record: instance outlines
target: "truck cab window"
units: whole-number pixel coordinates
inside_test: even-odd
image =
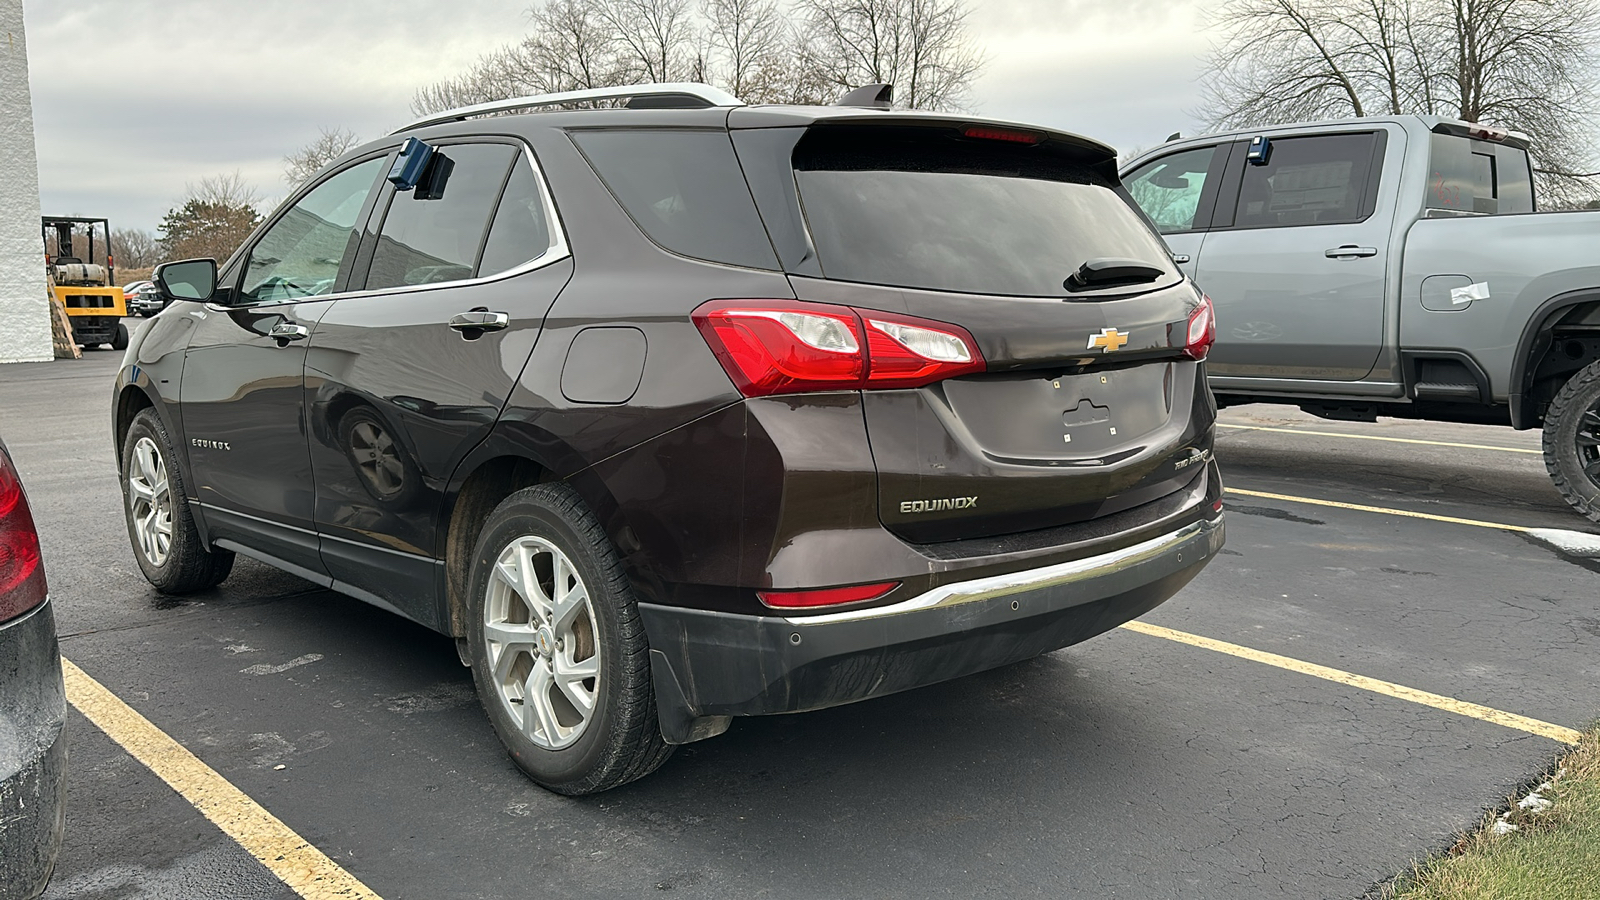
[[[1472,139],[1464,136],[1434,133],[1431,137],[1430,167],[1426,196],[1426,207],[1432,209],[1483,214],[1523,213],[1534,211],[1534,207],[1529,160],[1526,151],[1516,147]]]
[[[1373,169],[1376,134],[1357,133],[1275,139],[1268,165],[1246,165],[1240,190],[1234,228],[1253,228],[1361,222],[1370,206],[1365,200],[1377,190],[1376,178],[1368,178]]]
[[[1124,180],[1124,186],[1137,204],[1163,234],[1192,230],[1196,227],[1195,217],[1216,148],[1206,147],[1181,152],[1152,161],[1129,174]]]

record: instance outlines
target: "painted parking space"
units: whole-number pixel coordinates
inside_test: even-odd
[[[533,892],[571,896],[972,897],[1355,897],[1449,839],[1553,758],[1566,731],[1594,719],[1600,679],[1594,573],[1576,558],[1511,529],[1454,524],[1441,518],[1582,531],[1586,524],[1525,485],[1543,469],[1532,454],[1236,429],[1218,441],[1229,487],[1273,496],[1230,496],[1229,549],[1194,584],[1144,619],[1154,627],[1552,725],[1550,736],[1191,642],[1121,630],[1041,659],[923,690],[815,714],[737,721],[726,736],[687,747],[651,778],[598,797],[565,800],[534,787],[507,761],[448,641],[379,611],[244,560],[223,588],[178,601],[153,594],[134,568],[117,508],[105,397],[70,411],[18,386],[35,375],[0,382],[1,424],[36,502],[68,658],[202,765],[369,890],[383,897],[501,897]],[[140,897],[114,874],[136,871],[164,897],[297,897],[283,881],[87,721],[76,717],[67,849],[52,897]],[[49,375],[90,398],[116,364],[107,355]],[[102,809],[162,809],[143,829],[107,829]],[[1292,501],[1283,496],[1438,514],[1434,520]],[[1444,433],[1450,443],[1493,445],[1511,432]],[[175,878],[214,857],[223,879]],[[1427,441],[1428,431],[1385,431]]]

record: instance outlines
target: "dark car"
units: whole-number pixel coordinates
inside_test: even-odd
[[[749,107],[705,85],[659,85],[525,99],[439,114],[351,152],[290,197],[220,270],[209,260],[166,264],[155,278],[175,304],[139,331],[116,384],[114,428],[137,560],[153,585],[177,593],[218,584],[241,552],[456,637],[493,725],[517,762],[539,783],[566,794],[600,791],[652,772],[680,744],[720,734],[732,717],[814,710],[933,683],[1043,654],[1103,632],[1160,604],[1196,575],[1222,545],[1221,485],[1211,457],[1215,410],[1200,364],[1214,336],[1209,302],[1177,270],[1158,237],[1121,197],[1112,148],[1076,135],[967,117],[856,107]],[[576,103],[625,103],[625,108],[532,110]]]
[[[4,444],[0,442],[0,897],[29,900],[43,892],[53,869],[63,832],[66,746],[63,734],[65,699],[56,630],[32,514],[19,477]]]

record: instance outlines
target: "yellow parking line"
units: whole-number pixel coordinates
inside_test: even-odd
[[[1348,434],[1286,427],[1256,426],[1217,422],[1217,427],[1237,430],[1266,431],[1316,436],[1427,445],[1458,448],[1487,450],[1538,455],[1542,455],[1542,450],[1433,440],[1403,438],[1388,436]]]
[[[1457,699],[1427,692],[1307,662],[1133,620],[1120,627],[1128,630],[1222,653],[1449,712],[1551,739],[1569,745],[1577,745],[1582,737],[1579,731]]]
[[[87,718],[165,782],[305,900],[382,900],[378,895],[216,772],[71,662],[63,658],[62,663],[68,700]]]
[[[1226,487],[1226,493],[1236,495],[1300,503],[1358,511],[1383,514],[1516,532],[1527,533],[1544,530],[1531,527],[1425,513],[1406,510],[1356,504],[1335,501]]]

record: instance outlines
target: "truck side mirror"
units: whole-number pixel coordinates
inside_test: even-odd
[[[165,263],[157,266],[152,276],[164,302],[175,300],[208,301],[215,294],[219,267],[214,259],[206,258]]]

